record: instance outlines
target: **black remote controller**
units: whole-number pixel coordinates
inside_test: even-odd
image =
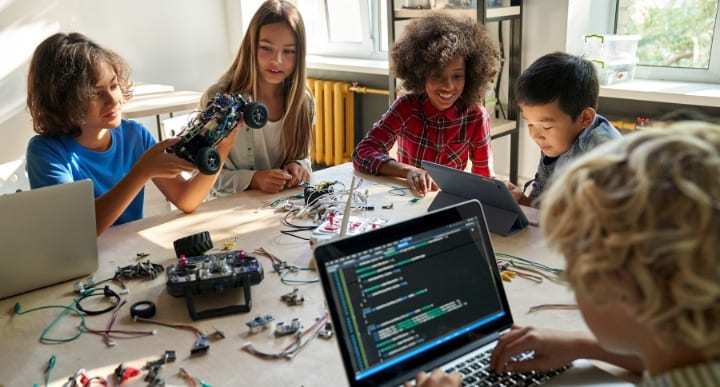
[[[185,296],[190,316],[194,320],[220,316],[229,314],[249,312],[252,304],[251,300],[250,285],[258,284],[264,277],[263,268],[255,257],[249,256],[242,250],[186,258],[179,258],[176,265],[172,265],[167,268],[167,290],[170,295],[176,297]],[[207,310],[198,312],[195,307],[194,294],[221,293],[226,289],[243,287],[245,304]]]

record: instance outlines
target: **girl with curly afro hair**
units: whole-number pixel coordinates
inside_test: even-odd
[[[374,125],[355,149],[352,156],[355,169],[365,173],[406,178],[411,189],[421,195],[439,188],[421,167],[421,161],[425,160],[463,170],[471,161],[472,173],[493,177],[490,131],[490,116],[482,104],[482,98],[497,73],[500,58],[497,46],[482,25],[473,20],[458,18],[436,11],[408,24],[403,35],[391,48],[391,73],[401,80],[405,94],[396,99],[387,112]],[[391,158],[388,153],[397,141],[397,160]]]

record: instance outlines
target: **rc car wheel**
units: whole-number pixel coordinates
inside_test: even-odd
[[[202,173],[206,175],[212,175],[218,172],[221,166],[221,159],[219,154],[214,147],[204,147],[199,150],[197,157],[197,164],[198,170]]]
[[[176,255],[179,259],[181,256],[190,257],[195,257],[200,255],[213,248],[213,243],[208,231],[197,233],[182,238],[176,239],[173,243]]]
[[[246,125],[252,128],[257,129],[263,127],[266,123],[268,119],[268,112],[267,108],[264,104],[257,102],[250,102],[245,106],[243,113],[243,118]]]

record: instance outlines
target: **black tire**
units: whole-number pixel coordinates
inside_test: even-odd
[[[203,147],[198,151],[197,158],[197,164],[198,170],[202,173],[206,175],[213,175],[218,172],[221,166],[221,159],[219,154],[214,147]]]
[[[268,119],[268,111],[267,107],[263,104],[259,102],[249,102],[245,107],[243,113],[243,119],[246,125],[250,127],[255,129],[262,128],[266,123]]]
[[[174,247],[177,257],[185,256],[186,258],[200,256],[207,251],[213,248],[213,244],[208,231],[198,233],[178,239],[173,242]]]

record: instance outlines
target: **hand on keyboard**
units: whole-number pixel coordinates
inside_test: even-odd
[[[531,327],[525,327],[513,326],[510,331],[501,336],[492,354],[490,366],[496,373],[511,372],[543,371],[562,367],[580,357],[578,345],[585,337],[584,333],[567,332],[544,329],[538,329]],[[525,353],[532,353],[532,356],[518,356]]]

